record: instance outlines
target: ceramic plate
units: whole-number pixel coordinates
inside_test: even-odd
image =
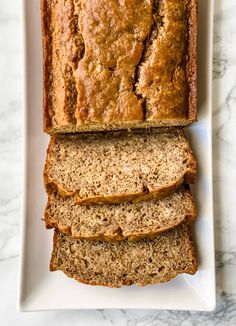
[[[49,139],[42,131],[42,66],[40,0],[23,0],[24,47],[25,51],[24,74],[25,78],[24,109],[25,114],[24,119],[25,144],[24,153],[25,160],[22,231],[19,301],[18,306],[21,311],[68,309],[100,309],[104,308],[141,309],[170,309],[211,311],[215,306],[215,276],[214,251],[212,189],[212,106],[211,102],[212,90],[212,42],[213,20],[213,1],[199,0],[199,20],[198,95],[199,121],[188,129],[188,133],[193,149],[198,161],[198,168],[199,172],[196,184],[192,189],[197,201],[198,211],[198,218],[194,230],[198,250],[199,264],[199,270],[194,276],[186,275],[181,275],[168,283],[155,286],[148,286],[141,288],[134,286],[115,289],[80,284],[59,272],[49,273],[49,264],[52,247],[52,231],[46,231],[42,220],[46,199],[42,175],[47,146]]]

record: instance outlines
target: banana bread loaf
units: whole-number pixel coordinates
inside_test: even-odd
[[[57,231],[54,234],[54,246],[52,254],[50,267],[51,271],[60,270],[70,277],[72,277],[81,282],[93,285],[101,285],[111,287],[120,287],[124,285],[136,284],[142,286],[149,284],[157,284],[163,282],[167,282],[179,274],[183,273],[194,274],[197,269],[197,265],[195,249],[191,239],[191,233],[189,227],[184,224],[155,238],[136,241],[128,241],[128,240],[112,242],[100,241],[77,240]]]
[[[163,197],[179,187],[185,182],[193,183],[196,172],[196,162],[182,130],[171,128],[167,130],[128,132],[119,132],[107,133],[101,132],[93,134],[59,135],[51,136],[45,168],[45,184],[48,192],[56,189],[61,195],[74,196],[76,202],[85,204],[96,203],[112,203],[135,200],[142,200],[154,197]]]
[[[187,125],[196,119],[196,46],[197,24],[197,0],[131,0],[127,1],[109,0],[42,0],[42,17],[44,68],[44,130],[49,133],[136,128],[151,126],[166,126]]]

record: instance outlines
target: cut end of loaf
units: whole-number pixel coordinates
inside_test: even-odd
[[[92,123],[80,125],[73,125],[73,124],[61,126],[53,127],[48,119],[45,119],[44,124],[44,132],[48,133],[49,135],[60,134],[82,133],[91,132],[119,131],[132,130],[134,131],[139,129],[142,130],[148,130],[151,128],[155,128],[160,129],[158,128],[181,127],[185,127],[197,121],[196,111],[191,113],[191,118],[187,119],[168,119],[164,120],[148,121],[140,123],[129,122],[125,122],[121,124],[116,123],[110,124]]]

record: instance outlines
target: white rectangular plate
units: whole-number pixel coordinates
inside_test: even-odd
[[[21,311],[67,309],[117,308],[128,309],[170,309],[211,311],[215,306],[215,276],[213,222],[212,187],[212,121],[211,92],[213,9],[213,1],[199,0],[199,24],[198,93],[199,121],[187,130],[197,159],[199,172],[197,183],[193,188],[193,192],[197,201],[198,211],[198,217],[195,227],[195,236],[198,249],[199,269],[195,276],[181,275],[168,283],[155,286],[148,286],[141,288],[134,286],[115,289],[78,284],[75,280],[67,278],[62,272],[49,273],[49,263],[52,246],[52,231],[46,231],[42,221],[43,213],[46,202],[46,197],[43,185],[43,169],[47,146],[49,138],[42,132],[42,61],[40,11],[40,0],[23,0],[23,15],[25,50],[25,65],[24,69],[25,85],[24,107],[25,111],[25,147],[24,151],[25,163],[23,213],[19,301],[18,306]]]

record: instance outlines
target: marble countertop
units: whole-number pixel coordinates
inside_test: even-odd
[[[21,161],[22,129],[21,131],[22,111],[21,99],[22,91],[22,80],[21,65],[22,47],[20,29],[21,14],[20,1],[16,1],[13,6],[11,1],[4,1],[0,8],[0,87],[1,91],[0,104],[0,182],[2,189],[0,197],[0,325],[15,325],[69,325],[140,326],[179,325],[183,326],[192,325],[236,325],[236,213],[234,196],[236,187],[236,80],[236,29],[235,25],[236,9],[236,2],[232,0],[215,0],[214,39],[213,78],[213,157],[214,179],[214,203],[217,281],[217,306],[215,312],[210,313],[142,310],[104,310],[52,312],[20,313],[16,311],[16,302],[18,274],[19,236],[20,215],[21,179],[22,172]]]

